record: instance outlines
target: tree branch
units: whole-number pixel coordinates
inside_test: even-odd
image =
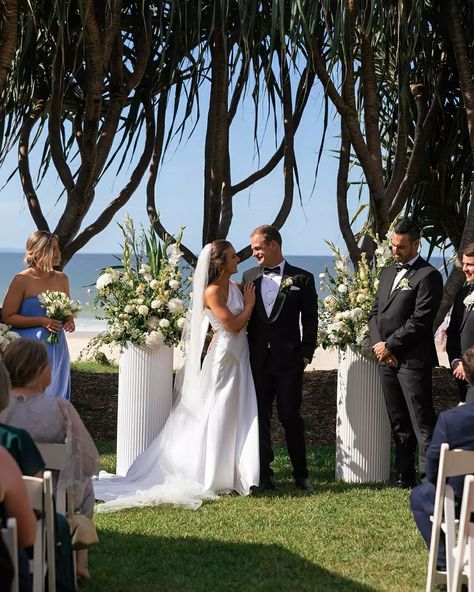
[[[42,100],[35,105],[30,113],[25,119],[20,132],[19,140],[18,167],[20,178],[31,216],[39,230],[49,230],[49,226],[44,216],[32,181],[29,164],[29,143],[31,131],[44,112],[46,103]]]

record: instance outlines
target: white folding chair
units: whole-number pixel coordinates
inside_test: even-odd
[[[454,570],[454,551],[456,540],[455,502],[453,489],[447,482],[447,478],[474,473],[474,450],[449,450],[449,444],[443,443],[440,450],[440,454],[434,511],[432,518],[432,528],[430,546],[426,587],[426,592],[430,592],[439,584],[447,584],[449,592]],[[446,557],[446,571],[437,570],[437,562],[441,529],[445,535]]]
[[[35,442],[35,443],[41,454],[45,463],[46,469],[61,472],[65,468],[67,460],[66,457],[66,443],[55,443]],[[70,487],[65,490],[55,489],[56,508],[57,512],[67,516],[74,514],[73,489]]]
[[[459,521],[458,538],[455,553],[454,571],[453,575],[451,588],[452,592],[459,592],[462,583],[468,583],[469,592],[474,592],[474,575],[473,571],[474,561],[474,523],[471,522],[471,515],[474,510],[474,475],[469,475],[465,477],[460,517]]]
[[[6,528],[1,528],[1,535],[11,558],[14,570],[14,577],[10,588],[10,592],[19,592],[19,576],[18,553],[17,525],[16,518],[12,517],[7,519]]]
[[[52,476],[50,471],[44,471],[43,478],[29,477],[23,477],[28,493],[31,506],[37,514],[37,529],[33,553],[32,567],[33,579],[33,592],[44,592],[45,588],[45,579],[47,574],[48,580],[48,592],[56,592],[55,549],[54,522],[53,497],[52,486]]]

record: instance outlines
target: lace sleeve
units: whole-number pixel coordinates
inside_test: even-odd
[[[73,462],[76,466],[75,471],[75,479],[81,480],[98,474],[99,468],[99,454],[93,441],[76,410],[70,402],[64,399],[60,399],[60,408],[66,423],[66,443],[70,448],[70,452]]]

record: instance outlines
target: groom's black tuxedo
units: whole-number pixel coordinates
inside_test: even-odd
[[[248,334],[251,366],[256,389],[259,414],[261,480],[265,480],[273,474],[270,465],[274,458],[271,443],[270,423],[274,398],[277,399],[278,416],[285,429],[286,439],[295,479],[303,479],[308,476],[304,436],[304,427],[300,412],[302,396],[302,383],[305,358],[310,361],[316,348],[317,330],[317,297],[313,274],[285,262],[283,270],[282,281],[270,315],[267,315],[262,298],[261,287],[263,271],[261,267],[255,267],[244,273],[243,282],[252,281],[256,288],[256,302],[248,326]]]
[[[464,300],[470,291],[468,284],[458,291],[456,295],[447,332],[447,342],[446,347],[450,365],[457,359],[461,358],[463,354],[470,346],[474,345],[474,315],[473,306],[465,307]],[[466,391],[468,401],[474,400],[474,387],[469,388],[467,383],[460,382],[460,396],[463,401],[466,397]]]
[[[426,448],[429,444],[436,419],[432,399],[432,367],[438,364],[432,329],[434,320],[441,301],[443,285],[440,273],[419,256],[397,285],[391,290],[398,272],[393,264],[382,271],[374,304],[368,321],[372,346],[383,341],[399,362],[398,368],[392,368],[383,363],[378,365],[396,447],[396,464],[401,480],[410,483],[415,482],[414,458],[417,442],[419,447],[419,470],[423,474]]]

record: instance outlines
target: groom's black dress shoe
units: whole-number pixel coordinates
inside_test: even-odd
[[[296,487],[301,490],[305,491],[309,493],[314,493],[314,490],[315,491],[313,486],[308,478],[304,478],[302,479],[295,479]]]
[[[264,490],[271,491],[276,491],[278,487],[277,488],[277,483],[275,477],[272,475],[269,476],[264,478],[260,478],[260,488]]]

